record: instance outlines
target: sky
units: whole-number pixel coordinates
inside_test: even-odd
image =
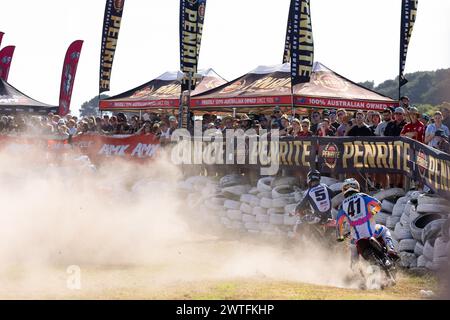
[[[53,105],[58,105],[60,81],[65,53],[71,42],[78,39],[84,40],[72,97],[72,113],[77,114],[81,104],[98,94],[100,50],[105,0],[39,0],[3,0],[0,11],[0,31],[5,33],[2,46],[15,45],[16,49],[10,71],[9,82],[18,89],[35,99]],[[373,80],[376,84],[398,76],[401,0],[311,0],[311,13],[315,50],[315,59],[342,75],[356,82]],[[212,68],[225,79],[232,80],[261,65],[272,65],[282,63],[287,19],[290,0],[208,0],[207,5],[199,64],[199,68]],[[121,28],[112,73],[110,95],[118,94],[149,81],[167,71],[173,71],[179,69],[179,0],[126,0]],[[426,71],[450,67],[450,0],[419,0],[417,18],[409,48],[405,72]]]

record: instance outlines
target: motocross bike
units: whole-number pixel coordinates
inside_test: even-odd
[[[359,255],[372,266],[379,267],[384,274],[386,281],[382,281],[381,287],[383,288],[387,286],[396,284],[396,274],[397,270],[396,265],[396,259],[392,258],[388,254],[387,248],[382,239],[378,239],[374,237],[357,240],[356,246]],[[366,278],[366,276],[360,271],[363,277]]]

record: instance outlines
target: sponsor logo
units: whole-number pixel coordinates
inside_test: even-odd
[[[80,55],[80,52],[73,52],[70,57],[72,61],[73,60],[79,59]]]
[[[336,144],[332,143],[328,143],[324,148],[321,153],[321,155],[324,159],[325,164],[331,169],[335,168],[337,163],[337,159],[340,157],[340,153]]]
[[[421,150],[420,150],[417,155],[417,160],[418,170],[421,177],[423,178],[425,174],[428,167],[428,158],[426,154]]]
[[[114,0],[114,7],[117,12],[121,12],[122,11],[124,6],[124,1],[126,0]]]
[[[318,74],[317,78],[313,81],[318,85],[322,85],[322,86],[331,90],[338,91],[344,91],[348,90],[348,85],[345,81],[334,75],[330,74]]]
[[[7,56],[6,56],[2,58],[1,62],[4,64],[9,64],[11,62],[12,58],[13,57]]]
[[[205,15],[205,3],[201,3],[199,6],[198,10],[198,14],[200,19],[203,20]]]

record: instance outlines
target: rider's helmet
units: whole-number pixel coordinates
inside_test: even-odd
[[[319,171],[317,170],[312,170],[308,173],[307,178],[307,183],[310,187],[313,186],[317,185],[320,183],[321,175]]]
[[[359,183],[356,179],[352,178],[351,178],[344,180],[342,187],[342,191],[346,197],[352,193],[359,193],[360,191],[360,187]]]

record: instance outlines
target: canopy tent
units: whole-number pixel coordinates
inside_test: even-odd
[[[293,107],[290,76],[290,63],[271,66],[260,66],[244,75],[219,87],[197,95],[191,101],[192,111],[225,111],[230,111],[236,108],[238,112],[246,112],[257,109],[262,110],[278,106],[286,110]],[[293,90],[295,107],[340,108],[352,109],[381,110],[385,108],[398,105],[397,101],[355,83],[331,70],[317,61],[313,67],[313,72],[309,83],[296,85]]]
[[[0,78],[0,114],[15,114],[19,113],[36,114],[41,114],[46,115],[50,112],[57,114],[58,110],[58,106],[52,106],[35,100],[24,94],[5,81]]]
[[[140,86],[120,94],[100,101],[100,111],[135,111],[153,109],[174,109],[179,107],[179,103],[181,92],[181,79],[184,75],[179,71],[167,72],[156,78]],[[198,83],[195,90],[190,94],[193,96],[217,87],[227,82],[227,81],[217,74],[212,68],[197,72],[202,75],[202,79]]]

